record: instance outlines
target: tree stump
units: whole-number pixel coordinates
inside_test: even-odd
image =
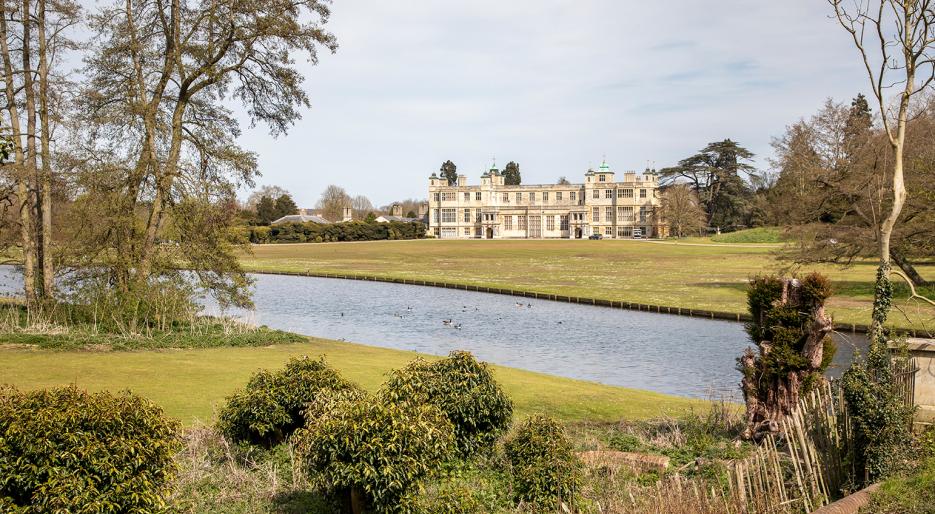
[[[746,423],[744,438],[760,440],[767,434],[779,432],[779,420],[794,411],[801,396],[825,381],[823,374],[833,358],[835,348],[830,336],[833,326],[832,319],[825,313],[824,305],[831,292],[830,282],[820,274],[812,273],[802,279],[769,276],[752,278],[748,292],[748,302],[753,321],[747,325],[747,331],[757,346],[758,352],[748,347],[738,361],[738,368],[743,374],[741,385],[746,405]]]

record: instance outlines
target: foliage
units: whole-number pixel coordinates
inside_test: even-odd
[[[440,176],[447,179],[449,185],[453,185],[457,183],[458,174],[457,173],[457,167],[451,160],[447,160],[440,166]]]
[[[419,239],[425,236],[426,226],[420,222],[400,222],[376,223],[352,221],[343,223],[319,224],[310,222],[304,223],[290,223],[278,225],[271,227],[249,227],[247,236],[251,242],[256,244],[269,243],[290,243],[356,241],[389,240],[406,239]]]
[[[698,195],[707,215],[707,225],[729,229],[749,226],[751,222],[751,203],[753,196],[753,191],[740,175],[744,174],[752,178],[757,176],[753,167],[745,161],[751,161],[753,154],[730,139],[710,143],[698,153],[682,160],[676,166],[660,170],[661,177],[665,180],[686,180]]]
[[[866,358],[857,357],[842,377],[843,392],[854,433],[854,463],[858,472],[858,479],[869,483],[891,475],[904,467],[911,449],[911,430],[914,407],[906,404],[895,380],[893,365],[888,345],[889,337],[883,328],[892,302],[893,287],[889,279],[889,266],[883,263],[878,270],[871,329],[869,334],[870,344]]]
[[[457,449],[464,458],[490,449],[501,434],[508,429],[513,414],[513,404],[496,381],[488,365],[477,361],[468,351],[454,351],[445,359],[429,362],[418,359],[405,368],[394,373],[383,388],[382,393],[387,400],[395,403],[408,402],[431,404],[439,408],[453,424]]]
[[[161,409],[143,398],[127,393],[116,395],[106,392],[88,393],[73,387],[24,392],[7,387],[0,389],[0,506],[18,508],[24,513],[59,512],[152,512],[162,509],[176,470],[174,454],[180,448],[176,423],[165,418]]]
[[[256,206],[256,210],[257,222],[261,225],[268,225],[273,221],[277,219],[276,212],[276,208],[274,199],[268,196],[262,196],[259,200]]]
[[[573,451],[572,445],[561,425],[549,417],[534,415],[523,421],[515,432],[505,444],[506,455],[511,465],[515,500],[532,504],[545,509],[556,509],[561,503],[573,508],[577,502],[581,477],[580,465]]]
[[[416,502],[416,511],[428,514],[487,514],[497,512],[513,512],[514,508],[510,492],[509,476],[503,469],[501,462],[494,460],[473,460],[465,462],[457,462],[445,468],[440,475],[426,484],[424,492],[418,495]]]
[[[315,401],[318,394],[324,391],[356,391],[357,387],[343,378],[322,359],[315,360],[306,357],[290,359],[283,370],[272,372],[263,370],[252,376],[244,389],[236,392],[228,398],[226,405],[219,414],[218,426],[220,431],[234,441],[271,446],[283,441],[304,424],[303,413],[309,404]]]
[[[885,481],[878,490],[872,493],[870,502],[867,507],[867,512],[878,514],[935,514],[935,457],[930,457],[920,465],[918,469],[907,476],[899,477]]]
[[[505,185],[520,185],[522,181],[520,171],[519,164],[513,161],[509,161],[505,166],[502,172]]]
[[[451,457],[454,446],[454,433],[452,425],[437,407],[410,402],[392,403],[381,397],[339,393],[320,396],[309,415],[306,427],[297,432],[294,439],[315,482],[324,489],[349,499],[355,514],[361,512],[365,504],[376,513],[414,512],[416,492],[422,481]]]

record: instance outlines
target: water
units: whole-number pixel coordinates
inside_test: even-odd
[[[722,397],[738,399],[740,374],[735,368],[735,360],[750,343],[741,323],[625,310],[457,290],[387,283],[276,275],[255,275],[254,311],[232,313],[270,327],[320,337],[438,355],[457,349],[469,350],[483,361],[566,377],[691,397]],[[839,349],[831,375],[837,375],[851,360],[854,347],[839,338]],[[20,281],[11,268],[0,270],[1,289],[17,288]],[[865,345],[860,336],[855,343]]]

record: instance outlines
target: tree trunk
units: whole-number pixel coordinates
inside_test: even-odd
[[[51,199],[52,179],[50,141],[50,128],[51,122],[48,101],[49,94],[48,79],[48,52],[46,34],[46,0],[38,0],[38,7],[39,87],[40,131],[41,173],[39,183],[41,214],[41,231],[40,248],[42,275],[42,295],[47,299],[52,299],[54,292],[54,272],[51,247],[52,241],[52,204]]]
[[[35,280],[35,264],[34,260],[35,248],[33,236],[33,219],[30,205],[28,181],[28,171],[25,165],[25,158],[22,142],[22,132],[16,100],[14,93],[15,89],[13,78],[12,56],[8,44],[8,29],[5,13],[0,19],[0,53],[2,53],[5,81],[5,91],[7,103],[7,108],[14,137],[14,165],[20,214],[20,223],[23,257],[24,283],[24,291],[27,307],[32,307],[36,303]],[[7,9],[5,0],[0,0],[0,12],[6,13]]]
[[[907,276],[914,286],[924,286],[929,283],[920,275],[911,262],[909,262],[898,248],[892,248],[890,251],[890,256],[893,261]]]
[[[29,180],[28,208],[35,217],[32,232],[34,240],[31,246],[37,266],[36,272],[41,278],[43,257],[41,241],[43,237],[37,222],[41,214],[37,195],[38,191],[39,175],[36,139],[36,108],[35,87],[33,76],[31,41],[31,32],[32,16],[30,12],[30,0],[22,0],[22,24],[23,30],[22,49],[23,89],[25,97],[26,133],[26,170]],[[37,299],[45,296],[42,287],[43,281],[34,279]]]

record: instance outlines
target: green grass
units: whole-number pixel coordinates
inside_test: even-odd
[[[753,274],[778,272],[786,266],[775,257],[776,245],[726,245],[703,240],[702,244],[621,240],[419,240],[321,244],[254,245],[252,255],[243,255],[240,260],[248,270],[259,272],[315,272],[370,275],[389,278],[425,280],[667,306],[741,313],[747,310],[745,293],[747,281]],[[837,323],[869,324],[876,264],[866,260],[846,269],[828,265],[815,265],[798,271],[818,270],[833,280],[836,295],[829,300],[829,309]],[[935,309],[917,301],[909,302],[906,288],[899,285],[895,303],[905,315],[894,310],[890,321],[899,328],[919,328],[935,324]],[[927,264],[916,267],[923,276],[935,279],[935,265]],[[935,294],[935,288],[928,288],[922,293]]]
[[[861,508],[861,512],[870,512],[878,514],[935,514],[935,456],[922,463],[914,473],[908,476],[893,478],[885,481],[878,490],[871,494],[871,501],[866,510]]]
[[[261,327],[251,330],[236,329],[230,333],[225,333],[220,326],[207,328],[201,327],[191,332],[181,331],[155,333],[149,336],[138,334],[102,334],[89,330],[78,328],[52,332],[35,332],[25,331],[0,333],[0,344],[13,346],[26,345],[47,350],[65,351],[90,349],[98,351],[107,350],[118,351],[191,348],[241,347],[267,346],[273,344],[293,343],[303,341],[305,337],[297,334]]]
[[[739,231],[715,235],[710,237],[713,242],[737,244],[746,243],[780,243],[784,242],[782,235],[781,229],[777,227],[759,227]]]
[[[290,356],[323,356],[349,379],[370,390],[378,389],[389,371],[403,366],[418,356],[429,357],[415,353],[312,338],[308,342],[260,347],[155,350],[127,352],[66,352],[0,346],[0,383],[8,383],[24,389],[41,388],[71,384],[90,390],[129,390],[153,400],[173,416],[189,426],[197,420],[209,422],[225,397],[245,384],[252,373],[262,368],[281,368]],[[565,421],[639,419],[668,415],[675,416],[706,408],[707,402],[557,377],[510,368],[494,366],[496,376],[515,403],[516,413],[522,417],[534,412],[543,412]]]

